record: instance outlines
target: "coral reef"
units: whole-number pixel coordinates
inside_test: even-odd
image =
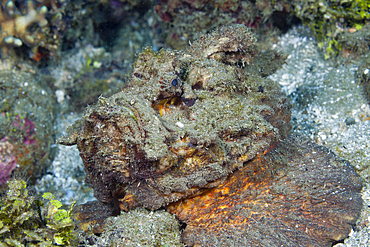
[[[180,0],[174,1],[160,0],[154,8],[160,19],[156,28],[158,30],[155,34],[157,39],[162,41],[165,45],[175,49],[183,49],[189,42],[194,40],[198,37],[198,33],[209,31],[221,25],[229,25],[233,23],[244,24],[260,35],[265,39],[274,35],[276,32],[272,25],[274,22],[272,15],[275,11],[279,11],[283,16],[289,16],[289,9],[290,5],[285,3],[285,1],[259,1],[235,1],[223,0],[219,1],[189,0]],[[282,17],[279,22],[284,22]]]
[[[76,157],[66,150],[76,147],[65,147],[55,167],[49,168],[55,146],[53,135],[65,127],[53,125],[55,101],[51,97],[58,99],[60,118],[67,119],[89,104],[97,103],[87,108],[82,119],[75,124],[61,141],[68,145],[77,144],[84,162],[87,181],[94,190],[99,202],[76,207],[77,227],[103,236],[88,235],[81,245],[117,245],[116,236],[135,246],[134,233],[145,232],[158,240],[157,245],[164,244],[156,232],[134,227],[136,223],[127,223],[123,218],[136,214],[131,222],[141,222],[149,212],[137,208],[166,209],[182,221],[183,242],[189,245],[307,245],[328,245],[345,237],[358,216],[361,200],[358,195],[362,183],[351,167],[338,157],[347,159],[368,183],[369,177],[367,127],[370,117],[369,104],[359,100],[357,88],[363,87],[370,103],[369,16],[369,0],[338,1],[328,0],[301,1],[179,0],[172,1],[102,0],[77,1],[61,0],[1,0],[0,8],[0,57],[16,62],[0,70],[0,185],[6,188],[6,182],[19,172],[32,177],[31,182],[45,174],[42,192],[49,191],[70,203],[76,198],[82,203],[91,198],[91,193],[84,195],[83,182],[82,161],[77,169]],[[310,45],[301,50],[302,56],[289,55],[297,61],[286,73],[278,75],[281,85],[290,83],[288,90],[297,105],[293,113],[293,131],[306,134],[318,144],[327,146],[336,152],[336,156],[300,137],[288,138],[290,115],[288,100],[269,76],[282,66],[286,57],[263,46],[298,19],[311,28],[316,38],[307,31],[303,37],[290,36],[292,40],[285,39],[284,47],[296,48],[301,40],[308,39]],[[41,240],[25,231],[26,236],[23,244],[69,244],[61,235]],[[44,229],[47,217],[50,224],[56,218],[42,209],[42,215],[33,223]],[[320,59],[325,55],[316,48],[317,42],[327,58],[339,52],[338,68]],[[252,29],[259,41],[257,49],[256,39],[240,25],[228,26],[206,35],[213,28],[232,23],[239,23]],[[45,194],[53,213],[61,209],[51,194]],[[9,232],[3,232],[0,245],[19,244],[10,240]],[[134,60],[133,70],[127,83],[123,75]],[[357,229],[369,225],[366,213]],[[177,223],[170,227],[178,242]],[[43,208],[37,199],[30,208]],[[146,47],[138,56],[134,55],[146,45],[153,46],[152,50]],[[338,222],[338,210],[347,216]],[[342,67],[354,62],[358,64],[349,69]],[[160,47],[183,49],[158,51]],[[106,220],[111,215],[118,216],[121,209],[121,216]],[[109,229],[110,223],[120,229]],[[136,235],[143,241],[148,236]],[[159,227],[155,223],[146,227]],[[9,210],[1,203],[1,209]],[[68,210],[62,214],[70,216]]]
[[[76,201],[80,204],[94,200],[93,191],[84,181],[85,176],[84,167],[77,148],[73,146],[64,146],[56,144],[57,149],[55,157],[46,171],[42,178],[37,180],[34,187],[38,194],[49,192],[51,193],[63,203],[69,205]],[[70,124],[74,122],[82,116],[82,114],[67,113],[65,114],[59,115],[54,123],[54,128],[57,132],[56,135],[62,135],[62,134]]]
[[[111,54],[107,52],[104,48],[95,48],[90,45],[64,52],[65,57],[61,59],[58,66],[50,66],[44,69],[44,73],[47,80],[51,81],[57,98],[58,103],[60,103],[71,111],[82,111],[87,105],[95,102],[99,95],[110,95],[119,91],[124,85],[125,79],[125,74],[127,71],[127,67],[122,65],[112,58]]]
[[[62,16],[60,12],[54,9],[52,12],[48,13],[48,8],[44,5],[28,0],[29,1],[2,1],[2,6],[0,6],[0,46],[2,50],[2,57],[7,57],[9,53],[9,49],[15,47],[17,48],[26,47],[29,54],[24,54],[37,61],[50,55],[48,54],[57,51],[64,25],[62,21]]]
[[[0,139],[3,144],[8,143],[6,146],[12,146],[13,148],[0,153],[1,162],[7,161],[8,172],[10,172],[12,165],[12,160],[16,160],[17,170],[27,176],[31,176],[31,181],[40,176],[45,170],[53,156],[53,151],[51,146],[54,142],[53,131],[53,112],[54,108],[53,105],[54,101],[51,96],[51,92],[41,78],[30,71],[22,71],[15,69],[13,71],[5,70],[0,72],[0,83],[1,87],[0,94],[1,101],[0,108]],[[5,163],[1,163],[3,167]]]
[[[156,12],[162,21],[158,23],[162,30],[158,35],[158,39],[163,39],[165,44],[173,48],[180,49],[196,38],[198,32],[208,31],[218,26],[235,23],[240,23],[252,28],[265,39],[275,35],[277,30],[272,27],[277,27],[281,30],[287,30],[289,26],[300,21],[309,26],[318,40],[318,44],[320,48],[325,48],[326,52],[325,57],[329,58],[337,54],[341,49],[341,44],[338,39],[338,34],[342,32],[352,32],[361,29],[364,24],[370,19],[369,9],[370,5],[368,0],[341,1],[331,0],[319,0],[307,1],[297,0],[291,1],[283,0],[271,1],[267,0],[247,1],[232,1],[224,0],[220,1],[186,0],[179,0],[175,1],[161,0],[155,7]]]
[[[370,2],[367,0],[356,0],[350,1],[342,0],[338,1],[334,0],[328,0],[306,1],[298,0],[292,2],[292,10],[296,16],[302,20],[304,24],[308,25],[318,40],[318,46],[322,48],[325,47],[326,52],[325,57],[328,58],[337,54],[342,49],[341,44],[338,40],[338,34],[344,31],[348,31],[353,32],[362,28],[366,21],[369,21],[370,17]]]
[[[7,182],[8,188],[6,194],[0,198],[0,237],[1,241],[0,246],[28,246],[32,243],[38,246],[67,245],[76,244],[76,239],[73,234],[74,226],[71,217],[72,205],[69,210],[61,209],[62,204],[58,200],[54,200],[54,196],[49,193],[43,193],[43,199],[36,199],[30,195],[25,181],[20,179],[12,179]]]
[[[94,45],[96,47],[103,47],[107,49],[111,49],[113,44],[118,37],[118,31],[121,27],[128,26],[135,22],[146,12],[153,6],[153,0],[137,1],[123,1],[115,0],[111,1],[103,0],[93,0],[89,1],[69,1],[66,3],[65,10],[66,19],[68,19],[68,28],[63,38],[63,50],[67,50],[75,47],[76,43],[82,43],[83,45],[90,44]]]

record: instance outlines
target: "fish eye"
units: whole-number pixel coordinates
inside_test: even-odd
[[[174,86],[177,86],[178,84],[178,79],[173,79],[171,83],[173,87]]]

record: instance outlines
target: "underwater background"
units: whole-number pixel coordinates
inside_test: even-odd
[[[162,69],[156,63],[174,67],[179,73],[169,79],[173,87],[187,80],[192,68],[200,69],[198,81],[207,80],[209,74],[202,74],[201,69],[215,67],[201,60],[195,62],[185,56],[206,57],[224,64],[220,69],[236,66],[235,78],[226,73],[224,81],[240,78],[256,76],[249,91],[265,94],[269,91],[268,80],[281,87],[282,96],[270,96],[286,98],[279,109],[278,120],[271,120],[281,136],[269,129],[262,136],[270,141],[262,149],[248,154],[250,159],[262,151],[268,151],[288,133],[306,136],[313,143],[329,148],[339,159],[348,160],[362,180],[361,197],[364,204],[361,213],[349,236],[338,242],[329,239],[327,245],[344,246],[365,246],[370,245],[370,57],[370,0],[270,1],[259,0],[255,1],[227,0],[214,1],[180,0],[170,1],[100,0],[8,1],[2,0],[0,14],[0,42],[1,52],[0,75],[0,180],[1,187],[0,237],[4,242],[0,246],[30,246],[34,244],[84,246],[184,246],[182,233],[187,224],[162,208],[152,211],[140,207],[122,211],[118,217],[109,217],[105,223],[89,220],[75,212],[79,210],[98,214],[102,211],[107,212],[104,218],[119,214],[112,209],[99,209],[91,203],[89,211],[78,206],[95,200],[92,182],[85,183],[86,169],[80,155],[81,147],[57,144],[56,139],[72,134],[66,130],[75,122],[79,123],[88,118],[88,112],[101,104],[106,104],[115,93],[126,92],[136,79],[149,78]],[[180,104],[191,108],[196,96],[185,95],[186,89],[182,89],[180,101],[160,93],[151,106],[163,119]],[[208,42],[209,34],[218,28],[237,24],[246,27],[253,35],[248,41],[240,40],[235,31]],[[209,92],[223,92],[228,98],[220,97],[220,102],[234,102],[234,95],[219,85]],[[222,48],[222,43],[249,44],[235,50],[243,55],[233,54],[234,48]],[[132,94],[143,98],[152,88],[142,86],[139,93],[132,89]],[[179,60],[190,68],[184,72],[174,65]],[[165,119],[181,128],[183,122],[180,114],[177,120]],[[159,59],[151,64],[141,57],[152,53],[149,59]],[[237,139],[242,131],[230,134],[226,129],[225,134]],[[17,205],[16,201],[22,201],[21,206],[9,208],[8,204]],[[177,150],[182,146],[173,146],[177,154],[188,157]],[[209,111],[217,111],[220,107],[216,104]],[[195,181],[196,186],[205,186],[202,181]],[[192,90],[198,90],[199,84],[193,83]],[[21,229],[10,235],[12,227]],[[256,98],[275,106],[267,99]],[[10,215],[15,218],[10,221],[4,220]],[[273,232],[278,240],[281,232]],[[203,123],[212,123],[205,116]],[[35,225],[39,225],[39,231],[32,230]],[[73,230],[77,226],[86,232]],[[291,112],[279,110],[288,107]],[[191,145],[200,145],[199,139]],[[19,218],[24,211],[26,216]]]

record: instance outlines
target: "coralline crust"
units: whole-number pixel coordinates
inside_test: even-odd
[[[280,143],[275,149],[266,155],[259,156],[246,164],[241,170],[234,173],[222,184],[199,196],[171,204],[167,208],[171,213],[175,213],[178,218],[187,224],[183,234],[183,241],[188,246],[331,246],[333,242],[343,239],[348,235],[359,216],[362,206],[361,192],[362,186],[362,181],[348,162],[338,158],[328,149],[312,143],[302,136],[293,136]]]
[[[280,92],[280,86],[256,73],[249,73],[239,65],[253,54],[258,53],[257,48],[251,49],[255,39],[244,25],[235,25],[226,32],[227,27],[216,30],[213,34],[204,36],[205,41],[214,44],[212,54],[222,54],[227,47],[250,47],[243,49],[230,48],[236,55],[239,51],[239,62],[233,63],[226,59],[214,59],[214,56],[202,55],[210,53],[204,47],[195,45],[188,52],[164,50],[156,52],[146,48],[138,57],[128,84],[122,91],[108,98],[100,98],[96,105],[87,109],[83,118],[69,130],[70,135],[59,142],[69,145],[77,144],[86,169],[86,181],[91,185],[98,200],[107,203],[117,201],[121,208],[125,210],[141,206],[151,209],[156,209],[186,197],[197,195],[222,183],[230,173],[243,167],[245,162],[270,149],[286,136],[290,120],[286,99]],[[235,36],[235,38],[223,39],[222,35]],[[248,38],[238,38],[244,35]]]

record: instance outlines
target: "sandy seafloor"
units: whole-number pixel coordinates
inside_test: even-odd
[[[315,42],[307,28],[301,27],[296,27],[280,37],[273,48],[288,54],[287,63],[278,71],[269,78],[280,83],[283,89],[288,95],[292,104],[292,123],[294,132],[303,133],[317,143],[329,147],[339,156],[349,161],[363,178],[365,182],[362,194],[364,205],[361,219],[348,238],[336,246],[370,246],[370,121],[364,119],[370,116],[370,108],[365,98],[360,84],[356,79],[357,65],[347,61],[346,64],[334,66],[334,62],[324,60],[323,53],[317,49]],[[76,146],[68,147],[60,145],[58,153],[48,173],[37,183],[38,192],[51,191],[64,203],[69,204],[76,200],[80,204],[94,199],[92,190],[84,182],[83,165]],[[82,115],[80,114],[66,114],[58,119],[56,128],[62,135],[67,127]]]

